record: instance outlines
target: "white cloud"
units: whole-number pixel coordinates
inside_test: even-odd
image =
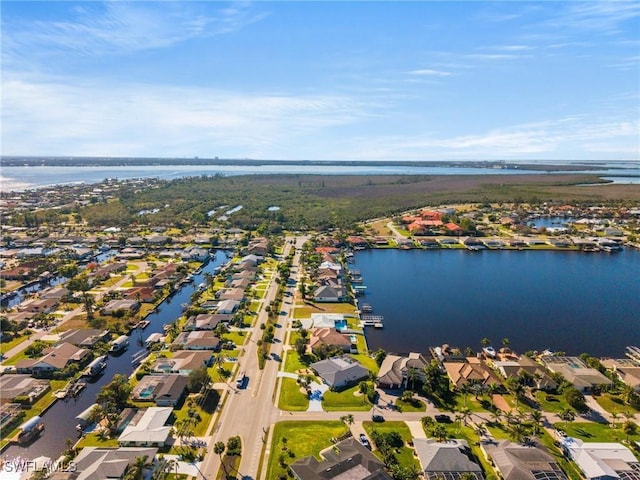
[[[105,3],[89,3],[87,7],[78,7],[71,10],[71,19],[63,21],[37,21],[28,23],[3,20],[3,53],[15,57],[23,56],[27,51],[44,57],[59,52],[74,52],[81,55],[111,54],[121,52],[131,52],[166,47],[193,38],[232,32],[264,18],[265,14],[257,11],[248,4],[239,4],[235,7],[218,9],[213,15],[204,14],[197,2],[127,2],[114,1]]]
[[[408,73],[412,75],[423,76],[433,76],[442,77],[451,76],[452,74],[451,72],[439,70],[431,69],[417,69],[419,70],[415,70],[408,72]]]
[[[272,151],[288,144],[303,143],[321,131],[350,124],[369,116],[367,109],[375,108],[347,96],[329,95],[248,94],[224,90],[139,84],[112,86],[89,82],[74,84],[67,78],[38,81],[15,75],[6,75],[3,80],[2,137],[2,154],[121,155],[201,155],[205,152],[231,148],[237,155],[251,155],[257,151]]]

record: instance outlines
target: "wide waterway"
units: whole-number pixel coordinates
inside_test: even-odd
[[[372,305],[374,315],[384,315],[384,330],[366,327],[367,341],[371,350],[381,347],[389,352],[427,351],[429,347],[446,344],[463,348],[469,346],[475,351],[480,349],[482,339],[486,337],[498,348],[504,337],[508,338],[512,348],[519,352],[549,349],[575,354],[586,352],[598,356],[624,357],[625,345],[640,345],[640,251],[628,248],[616,254],[545,251],[491,251],[471,252],[464,250],[370,250],[357,253],[352,268],[359,269],[367,289],[360,301]]]
[[[44,430],[40,437],[31,444],[25,447],[15,445],[10,447],[2,453],[3,458],[13,458],[17,457],[34,458],[42,455],[55,459],[59,456],[66,447],[66,439],[71,439],[75,442],[78,438],[75,417],[95,402],[95,398],[102,386],[110,382],[114,375],[118,373],[129,376],[133,371],[132,356],[144,348],[137,343],[139,336],[138,330],[134,330],[131,335],[129,348],[120,356],[109,355],[106,368],[102,375],[93,383],[89,383],[78,397],[65,400],[58,400],[43,416]],[[213,273],[214,269],[228,260],[223,251],[218,251],[215,257],[204,267],[200,273],[194,276],[194,282],[184,286],[174,295],[163,301],[155,312],[145,318],[150,321],[150,325],[141,332],[144,340],[152,333],[163,331],[163,325],[175,321],[182,313],[181,304],[189,302],[191,296],[199,283],[203,281],[205,273]]]
[[[97,183],[109,178],[125,179],[138,178],[149,178],[172,179],[189,176],[212,175],[220,174],[225,176],[263,174],[381,175],[492,175],[515,174],[539,174],[545,172],[523,169],[499,169],[462,166],[442,166],[372,165],[363,166],[353,165],[293,165],[283,162],[282,164],[260,165],[168,165],[132,166],[3,166],[0,175],[0,188],[4,191],[16,191],[60,184],[89,183]],[[602,175],[616,183],[640,183],[640,170],[635,162],[603,162],[597,170],[569,171],[558,171],[554,173],[586,173]],[[561,161],[557,165],[565,165]]]

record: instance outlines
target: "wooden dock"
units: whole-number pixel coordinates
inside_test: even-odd
[[[379,315],[361,315],[361,326],[372,326],[375,328],[383,328],[383,323],[384,317]]]

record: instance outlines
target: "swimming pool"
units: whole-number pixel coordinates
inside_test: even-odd
[[[336,320],[335,323],[335,327],[337,330],[341,330],[347,328],[347,321],[345,320]]]

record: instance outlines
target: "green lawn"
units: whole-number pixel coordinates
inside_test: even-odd
[[[622,422],[615,424],[617,428],[612,428],[608,425],[590,422],[577,422],[569,423],[565,428],[565,422],[558,422],[553,426],[566,432],[569,436],[581,439],[586,442],[619,442],[626,439],[626,436],[622,429]],[[632,441],[640,441],[640,433],[628,438]]]
[[[359,384],[339,392],[328,391],[324,393],[322,403],[323,409],[327,411],[367,411],[371,409],[372,405],[367,400],[365,395],[355,395],[359,388]]]
[[[29,338],[29,336],[27,335],[22,335],[16,337],[9,341],[0,343],[0,352],[4,353],[10,350],[15,347]]]
[[[91,447],[118,447],[118,438],[111,438],[103,440],[95,433],[89,433],[84,436],[79,442],[77,446],[78,448]]]
[[[247,337],[246,333],[242,331],[231,331],[233,332],[225,333],[222,338],[226,341],[230,341],[234,342],[234,344],[238,346],[242,346],[244,343]]]
[[[200,401],[201,406],[197,405],[194,407],[196,411],[196,418],[200,418],[198,422],[195,426],[193,431],[194,436],[204,436],[216,407],[220,398],[220,394],[214,390],[210,390],[206,399]],[[179,410],[174,409],[174,414],[176,418],[176,422],[181,419],[188,418],[189,403],[187,398]],[[192,395],[191,394],[188,398],[198,398]]]
[[[331,438],[343,436],[347,431],[346,425],[339,421],[308,422],[300,421],[287,421],[276,423],[273,431],[273,438],[268,459],[266,479],[275,480],[282,474],[287,475],[287,467],[281,464],[280,459],[287,465],[298,459],[311,455],[315,456],[320,459],[319,452],[332,445]],[[283,438],[287,439],[285,444]]]
[[[609,393],[605,393],[594,397],[600,406],[609,412],[614,413],[621,414],[626,411],[637,413],[639,410],[628,404],[624,403],[622,399],[615,395]]]
[[[401,436],[405,443],[405,445],[399,449],[396,450],[396,454],[399,464],[404,467],[414,466],[419,472],[419,464],[413,454],[414,450],[406,445],[412,440],[412,436],[408,426],[403,421],[391,421],[380,423],[375,423],[371,421],[367,421],[363,422],[363,426],[368,435],[371,437],[372,432],[375,430],[381,433],[392,432],[398,432]],[[373,452],[380,458],[382,458],[380,452],[377,450]]]
[[[555,395],[551,394],[541,391],[537,391],[535,395],[536,399],[540,405],[541,409],[548,412],[559,413],[566,408],[570,408],[568,404],[562,395]]]
[[[25,352],[26,348],[20,352],[12,357],[3,362],[3,364],[8,366],[11,365],[15,365],[18,361],[26,359],[28,359],[29,360],[33,358],[27,356]],[[43,342],[48,345],[52,345],[55,343],[51,342]],[[38,357],[32,357],[35,358],[40,358]]]
[[[417,400],[414,401],[415,405],[412,403],[405,402],[399,399],[395,401],[395,405],[399,408],[401,412],[422,412],[426,411],[426,406],[423,401]]]
[[[286,354],[285,365],[285,371],[287,372],[296,373],[300,370],[308,368],[302,363],[298,354],[295,350],[288,350]]]
[[[300,386],[293,378],[282,378],[281,381],[282,382],[278,405],[278,408],[288,411],[306,411],[309,406],[309,401],[306,395],[300,391]]]

